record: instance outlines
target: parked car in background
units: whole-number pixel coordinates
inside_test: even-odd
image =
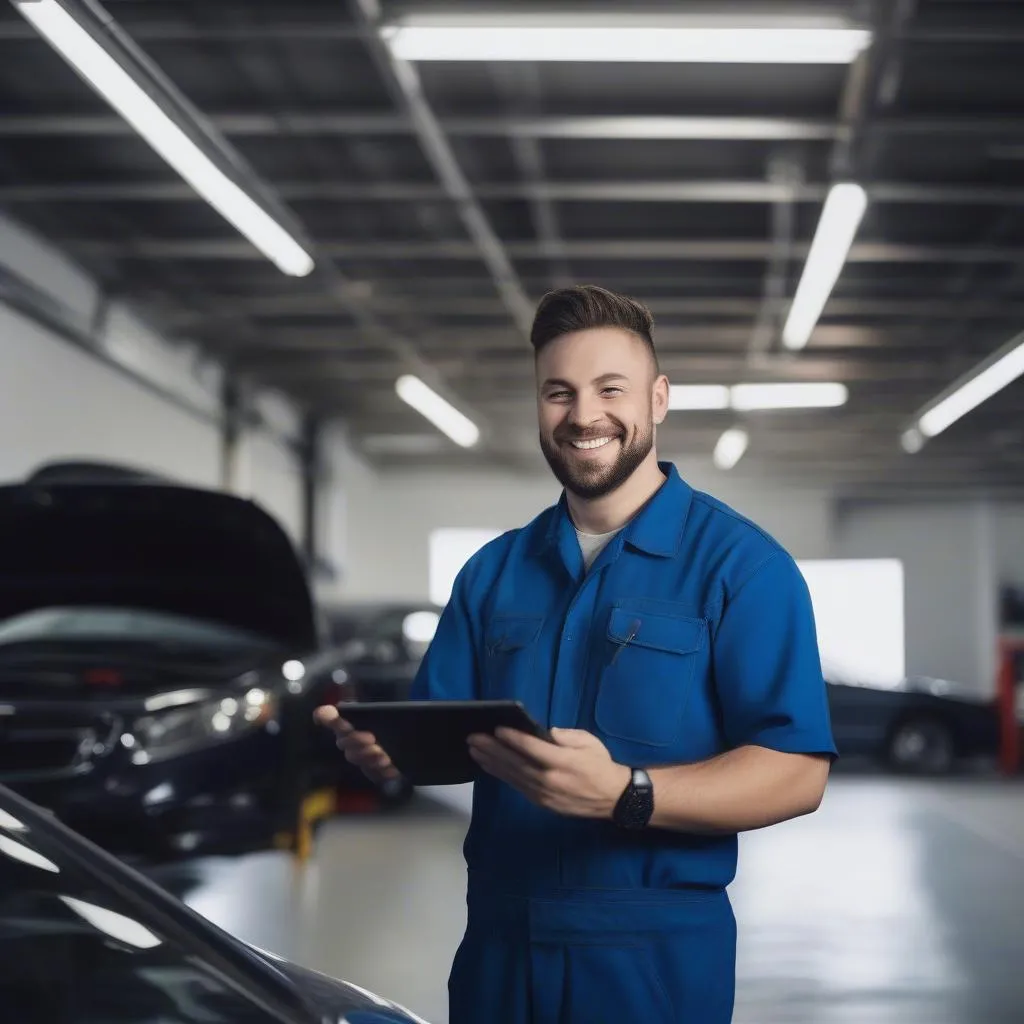
[[[440,608],[428,602],[401,602],[397,601],[326,606],[322,608],[327,650],[344,662],[348,671],[347,699],[370,700],[399,700],[406,699],[422,658],[435,634],[441,612]]]
[[[317,765],[312,711],[324,698],[305,676],[305,663],[319,647],[317,619],[301,559],[278,523],[256,505],[233,495],[187,487],[132,472],[110,474],[105,467],[52,467],[24,482],[0,487],[0,781],[55,812],[60,818],[111,850],[158,855],[258,847],[294,840],[304,798],[340,760],[337,751]]]
[[[995,700],[980,698],[963,687],[946,681],[923,677],[906,678],[898,687],[886,689],[831,677],[827,684],[834,736],[841,756],[869,756],[894,771],[922,774],[942,774],[953,770],[963,759],[997,757],[999,746],[999,715]]]
[[[354,985],[306,970],[233,938],[149,880],[5,787],[0,785],[0,999],[4,1020],[19,1024],[330,1024],[426,1024],[403,1008]]]
[[[325,636],[325,647],[308,665],[309,678],[317,693],[328,696],[332,703],[347,701],[391,701],[407,699],[421,660],[435,633],[441,609],[428,602],[394,602],[336,604],[322,605],[320,610]],[[342,761],[340,786],[356,791],[374,790],[386,806],[401,806],[412,794],[412,789],[403,778],[376,788],[360,771]],[[324,761],[333,750],[335,758],[340,757],[328,732],[318,742],[318,757]]]

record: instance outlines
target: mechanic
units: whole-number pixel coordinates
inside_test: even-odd
[[[813,812],[821,802],[835,751],[809,593],[794,560],[773,538],[724,504],[688,486],[672,463],[658,461],[654,437],[669,408],[669,382],[658,368],[650,313],[638,301],[583,285],[550,293],[541,302],[532,327],[541,449],[563,490],[559,501],[527,525],[486,544],[462,569],[413,688],[416,699],[519,699],[536,719],[552,728],[554,743],[508,730],[470,739],[472,755],[481,768],[465,850],[468,867],[468,921],[449,979],[450,1024],[598,1024],[604,1022],[727,1024],[734,1006],[736,925],[726,888],[736,872],[738,834]],[[356,732],[330,707],[318,709],[318,720],[334,728],[346,757],[380,780],[397,772],[371,735]]]

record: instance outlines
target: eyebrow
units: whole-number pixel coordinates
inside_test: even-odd
[[[628,381],[628,377],[624,374],[619,372],[611,372],[600,375],[590,383],[601,384],[616,380]],[[570,388],[574,386],[569,382],[563,379],[557,378],[550,378],[545,380],[542,386],[545,387],[558,386]]]

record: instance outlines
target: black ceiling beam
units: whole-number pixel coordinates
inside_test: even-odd
[[[321,318],[332,313],[336,307],[330,298],[313,295],[283,293],[279,295],[245,296],[227,294],[208,296],[208,307],[205,311],[168,310],[166,321],[176,330],[184,330],[231,321],[240,317],[290,317],[300,323],[306,317]],[[942,320],[955,316],[961,307],[956,301],[918,298],[836,298],[828,300],[819,330],[846,326],[860,328],[860,324],[833,324],[832,317],[887,319],[884,329],[900,328],[899,320],[923,317]],[[382,289],[378,295],[367,299],[368,304],[382,312],[402,312],[427,317],[493,317],[498,327],[505,310],[498,299],[479,295],[419,296]],[[747,296],[720,296],[653,298],[644,302],[656,316],[658,334],[671,327],[673,319],[706,316],[734,319],[744,324],[759,311],[761,300],[751,293]],[[986,320],[1024,322],[1024,301],[1005,299],[992,301],[979,310],[979,315]],[[723,326],[719,321],[704,325],[686,323],[687,328],[714,330]],[[788,307],[788,299],[777,299],[776,311]],[[477,331],[477,326],[464,327],[456,325],[455,331]]]
[[[138,42],[218,42],[233,43],[289,41],[317,43],[366,39],[366,32],[362,27],[342,24],[335,20],[299,22],[281,21],[241,25],[199,25],[160,19],[120,19],[123,26]],[[1024,43],[1024,30],[1017,19],[1003,28],[991,25],[982,28],[975,24],[907,27],[895,36],[901,41],[949,46]],[[29,26],[13,22],[0,25],[0,42],[21,42],[38,38]]]
[[[631,116],[550,115],[535,117],[454,117],[438,119],[446,136],[499,137],[522,135],[539,138],[633,140],[653,139],[715,141],[831,141],[842,133],[842,128],[831,120],[784,117],[689,116]],[[282,111],[277,113],[224,113],[208,115],[211,124],[228,136],[329,135],[408,135],[414,130],[409,118],[394,113],[375,113]],[[1024,138],[1024,118],[980,115],[969,117],[892,117],[873,120],[864,130],[869,133],[971,137]],[[30,115],[6,114],[0,117],[0,137],[37,136],[116,136],[132,133],[125,122],[112,115]]]
[[[179,329],[194,337],[256,353],[368,352],[365,335],[357,328],[327,324],[267,325],[258,337],[233,332],[230,318],[205,320],[183,324]],[[923,338],[913,325],[908,327],[894,323],[875,325],[827,322],[817,325],[810,346],[833,357],[842,352],[870,353],[881,351],[898,358],[916,355],[933,365],[942,353],[954,352],[965,357],[979,359],[991,349],[991,337],[981,336],[954,347]],[[430,322],[424,315],[422,329],[415,333],[416,343],[432,353],[490,355],[501,352],[521,352],[515,331],[499,322],[485,325],[444,325]],[[749,319],[733,323],[691,323],[682,325],[662,322],[655,330],[659,349],[668,355],[698,353],[708,346],[724,357],[739,358],[744,354],[749,332]],[[1007,322],[1015,328],[1020,321],[1008,315],[988,327],[989,336],[995,330],[1004,331]],[[788,365],[800,366],[799,356],[787,353],[782,356]]]
[[[449,142],[448,133],[435,114],[427,99],[416,66],[395,57],[380,31],[383,24],[383,13],[378,0],[348,0],[347,7],[354,21],[367,32],[369,54],[392,97],[412,130],[424,155],[456,210],[480,260],[484,265],[512,320],[527,340],[529,336],[534,311],[504,244],[481,205]]]
[[[787,201],[816,203],[825,199],[829,186],[825,183],[783,183],[753,180],[714,180],[684,181],[588,181],[498,182],[475,185],[474,192],[480,200],[516,199],[565,202],[768,203]],[[184,181],[116,183],[80,182],[0,186],[0,202],[8,205],[62,202],[171,202],[202,201]],[[430,183],[352,183],[340,181],[288,181],[275,184],[275,192],[286,201],[414,202],[446,200],[449,196],[441,186]],[[871,202],[944,205],[1024,205],[1024,188],[983,184],[943,185],[897,181],[868,184],[867,188]]]
[[[603,260],[628,262],[635,261],[759,262],[770,258],[773,243],[766,239],[727,240],[713,239],[596,239],[563,241],[560,247],[568,258],[579,261]],[[61,247],[82,257],[106,259],[236,261],[263,260],[263,255],[244,239],[224,238],[190,240],[141,238],[125,242],[68,238],[55,241]],[[1024,247],[937,245],[882,242],[856,242],[851,248],[846,263],[925,263],[929,264],[982,263],[1024,263]],[[321,257],[351,260],[475,260],[480,256],[475,242],[459,240],[425,241],[421,240],[369,242],[334,240],[320,240],[315,247]],[[545,259],[551,255],[542,241],[516,241],[504,243],[508,257],[520,259]],[[801,241],[793,244],[792,257],[805,259],[811,242]]]

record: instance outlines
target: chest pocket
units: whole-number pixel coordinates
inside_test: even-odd
[[[483,673],[484,697],[494,699],[513,699],[521,696],[523,688],[529,680],[534,667],[538,638],[543,622],[542,616],[497,615],[486,624]]]
[[[703,619],[615,607],[611,612],[607,633],[606,658],[599,681],[595,710],[595,722],[602,731],[612,737],[653,746],[668,746],[680,735],[686,703],[693,688],[696,669],[707,642],[706,624]]]

